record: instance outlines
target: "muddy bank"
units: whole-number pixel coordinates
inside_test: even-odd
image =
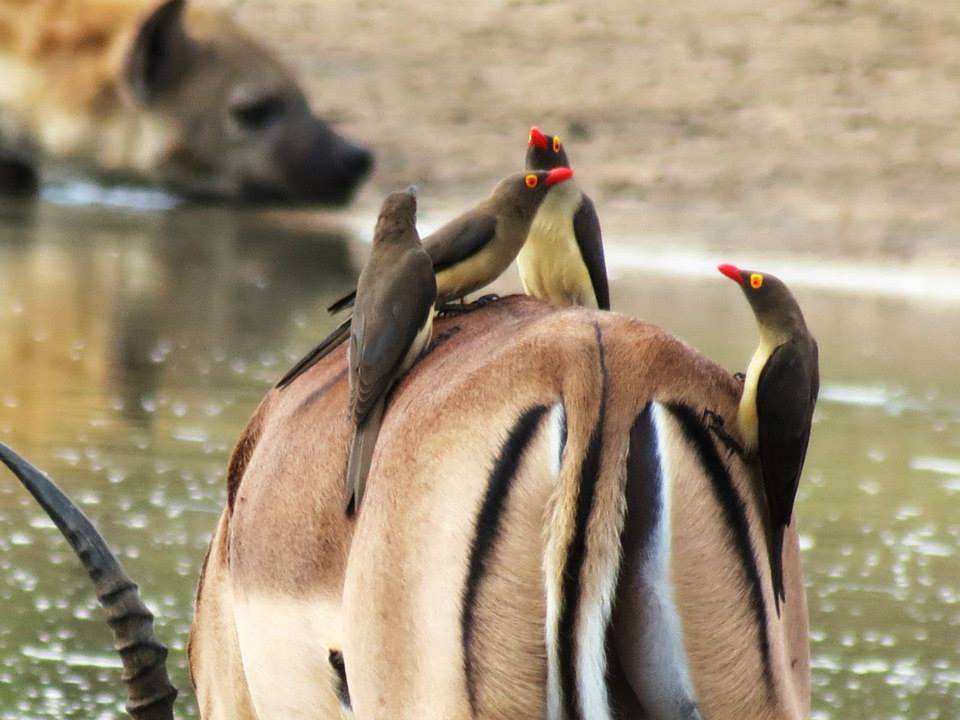
[[[425,202],[445,203],[479,191],[520,163],[527,128],[533,121],[564,135],[584,185],[603,203],[605,222],[620,232],[668,233],[696,245],[735,247],[742,245],[845,256],[885,256],[960,263],[960,92],[960,4],[946,0],[786,0],[773,4],[753,0],[681,1],[662,3],[508,0],[463,5],[432,0],[329,0],[325,2],[247,0],[231,7],[240,20],[279,50],[304,77],[318,108],[376,147],[381,165],[362,202],[373,204],[382,193],[407,181],[423,184]]]

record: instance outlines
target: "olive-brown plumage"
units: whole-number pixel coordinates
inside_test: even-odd
[[[346,474],[347,502],[357,509],[361,503],[374,448],[384,413],[387,395],[391,387],[417,360],[429,343],[437,289],[432,262],[420,243],[415,224],[416,202],[414,193],[409,190],[392,194],[385,199],[377,224],[370,257],[360,275],[350,334],[349,359],[350,411],[355,427]]]
[[[819,390],[818,345],[808,329],[798,304],[787,286],[775,276],[722,264],[719,270],[739,284],[754,311],[761,340],[747,369],[738,414],[738,424],[745,451],[759,459],[768,514],[767,533],[772,577],[778,614],[781,599],[785,600],[782,567],[783,532],[789,526],[810,436],[812,419]]]
[[[526,293],[560,306],[579,305],[607,310],[611,307],[600,223],[593,202],[581,189],[575,178],[560,188],[541,204],[531,225],[527,240],[518,257],[518,268]],[[549,170],[556,167],[568,167],[569,161],[564,147],[557,135],[545,134],[536,126],[530,130],[525,166],[532,170]]]
[[[572,170],[562,167],[546,171],[533,171],[513,174],[500,181],[489,197],[476,206],[442,226],[423,240],[423,248],[430,258],[436,278],[439,304],[450,303],[482,288],[497,279],[515,259],[526,241],[530,226],[541,204],[572,177]],[[281,379],[277,387],[286,386],[335,348],[346,336],[351,320],[348,319],[309,353]],[[327,309],[332,313],[354,306],[357,291],[351,292],[338,300]]]

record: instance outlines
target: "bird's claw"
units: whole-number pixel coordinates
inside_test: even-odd
[[[746,375],[742,372],[738,372],[733,375],[734,379],[740,382],[741,384],[745,382]]]
[[[438,306],[438,315],[441,317],[450,317],[465,314],[479,309],[500,299],[499,295],[493,294],[489,294],[483,296],[472,302],[468,303],[462,301],[459,303],[445,303]]]
[[[715,412],[705,408],[702,414],[702,421],[709,431],[713,433],[730,452],[734,452],[742,456],[744,453],[743,448],[730,434],[725,428],[725,420],[722,416]]]
[[[497,301],[501,298],[497,293],[489,293],[491,294],[484,295],[472,302],[468,304],[472,307],[478,308]]]

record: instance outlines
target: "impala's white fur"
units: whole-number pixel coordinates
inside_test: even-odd
[[[646,694],[639,699],[658,718],[677,718],[678,700],[695,703],[695,695],[690,677],[689,660],[685,649],[682,622],[678,609],[671,568],[674,507],[672,503],[673,478],[669,453],[671,445],[664,440],[671,431],[668,413],[658,402],[652,406],[660,469],[658,481],[660,499],[659,522],[652,533],[652,542],[642,569],[642,583],[651,590],[647,604],[650,615],[649,629],[644,646],[648,661],[646,668],[649,678]]]
[[[318,717],[334,717],[339,705],[335,692],[334,675],[328,661],[329,650],[337,645],[334,639],[340,636],[340,606],[338,600],[320,595],[302,598],[292,598],[277,594],[256,592],[235,596],[234,609],[244,670],[258,720],[313,720]],[[307,678],[316,678],[319,682],[303,682]]]
[[[605,488],[611,495],[611,518],[591,517],[588,523],[587,559],[584,569],[585,582],[580,593],[579,615],[577,619],[576,670],[581,715],[584,720],[612,720],[607,687],[607,631],[610,621],[614,596],[617,586],[620,563],[619,540],[623,522],[624,506],[621,491],[624,478],[625,456],[625,452],[605,457],[608,473],[601,466],[601,478],[608,481],[598,486],[598,496]]]

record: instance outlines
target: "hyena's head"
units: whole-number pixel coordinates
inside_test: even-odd
[[[162,155],[155,171],[161,181],[179,193],[198,197],[273,202],[311,202],[344,205],[372,167],[371,151],[344,138],[312,112],[302,90],[280,63],[264,48],[249,38],[223,15],[185,10],[184,0],[164,0],[144,16],[126,55],[123,81],[132,100],[146,112],[159,114],[173,130],[174,141]]]

